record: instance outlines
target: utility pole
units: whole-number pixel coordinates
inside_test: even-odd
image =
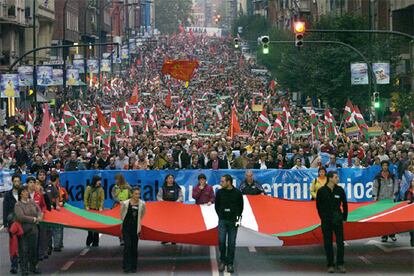
[[[37,106],[37,81],[36,62],[36,52],[33,52],[33,89],[34,101]],[[32,37],[33,43],[33,49],[37,48],[36,47],[36,0],[33,0],[32,5],[33,3],[33,13],[32,11],[33,16],[32,20],[33,30],[33,39]]]

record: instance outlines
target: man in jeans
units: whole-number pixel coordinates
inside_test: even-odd
[[[372,193],[373,197],[376,201],[388,199],[391,200],[395,200],[399,192],[399,186],[397,181],[397,177],[392,174],[389,169],[389,161],[381,161],[381,170],[379,174],[375,178],[373,182],[373,188]],[[382,236],[381,241],[386,243],[389,237],[394,243],[397,239],[395,235],[396,234],[392,234],[388,236]]]
[[[227,272],[232,273],[234,272],[234,265],[233,267],[235,251],[237,231],[237,229],[240,223],[243,210],[243,197],[241,192],[232,185],[233,180],[230,175],[226,174],[221,177],[221,189],[216,193],[215,209],[219,218],[218,228],[219,244],[220,255],[219,270],[222,273],[227,265]]]
[[[318,190],[316,200],[318,213],[321,220],[321,225],[328,268],[328,273],[335,273],[334,263],[333,240],[333,233],[335,233],[337,248],[337,257],[336,264],[340,273],[346,273],[344,265],[344,235],[343,222],[347,220],[348,212],[348,208],[346,196],[344,189],[338,185],[339,181],[338,173],[334,171],[330,171],[327,175],[327,184],[326,184]]]

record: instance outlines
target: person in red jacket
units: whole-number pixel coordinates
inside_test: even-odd
[[[364,149],[361,147],[359,145],[357,141],[354,141],[352,146],[351,146],[349,151],[348,154],[348,167],[352,167],[353,163],[353,159],[354,157],[358,157],[361,161],[364,159],[365,155]]]
[[[17,274],[18,270],[18,239],[23,236],[24,231],[21,225],[18,221],[15,220],[15,216],[12,212],[12,214],[10,214],[8,218],[9,224],[9,228],[8,228],[10,240],[9,238],[9,252],[11,263],[11,268],[10,273],[13,274]]]

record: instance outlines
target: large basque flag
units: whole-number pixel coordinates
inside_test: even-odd
[[[315,244],[323,242],[320,220],[314,202],[286,200],[261,195],[259,196],[244,196],[244,207],[241,226],[248,230],[253,235],[273,237],[275,246]],[[217,231],[218,219],[213,205],[196,205],[165,201],[163,202],[148,202],[145,215],[142,222],[142,230],[140,238],[145,240],[166,241],[203,245],[218,245],[218,235]],[[354,203],[348,203],[349,211],[348,220],[344,224],[345,239],[349,240],[375,237],[414,230],[414,205],[406,202],[394,202],[390,199],[376,202]],[[60,211],[47,211],[42,223],[91,230],[117,236],[121,235],[121,224],[119,207],[101,212],[86,211],[66,204]]]

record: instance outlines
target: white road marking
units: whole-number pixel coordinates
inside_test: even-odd
[[[358,221],[361,222],[366,222],[377,218],[382,217],[387,215],[398,211],[408,207],[411,207],[411,205],[405,205],[403,206],[398,208],[381,214],[365,219]]]
[[[391,247],[385,246],[385,244],[379,241],[374,240],[370,240],[365,244],[369,245],[373,245],[382,250],[383,252],[388,253],[394,252],[397,251],[410,250],[414,250],[414,247],[407,246],[403,247]]]
[[[248,248],[249,252],[253,253],[256,252],[257,252],[255,247],[253,246],[249,246]]]
[[[345,240],[344,242],[344,246],[349,246],[349,242],[348,244]]]
[[[103,237],[102,236],[102,233],[99,233],[99,238]]]
[[[61,269],[61,271],[65,271],[69,269],[74,263],[74,261],[69,261],[66,263],[65,264]]]
[[[81,256],[85,256],[87,254],[90,249],[88,248],[84,248],[80,253],[79,255]]]
[[[363,262],[368,265],[372,265],[373,263],[364,256],[358,256],[359,259]]]
[[[4,228],[4,226],[1,226],[0,229],[1,232]]]
[[[385,253],[388,253],[392,251],[388,248],[382,245],[381,242],[374,240],[369,240],[366,244],[374,245],[375,246],[380,249]]]
[[[209,247],[210,251],[210,260],[211,264],[212,276],[219,276],[218,265],[217,265],[216,248],[213,246],[211,246]]]

